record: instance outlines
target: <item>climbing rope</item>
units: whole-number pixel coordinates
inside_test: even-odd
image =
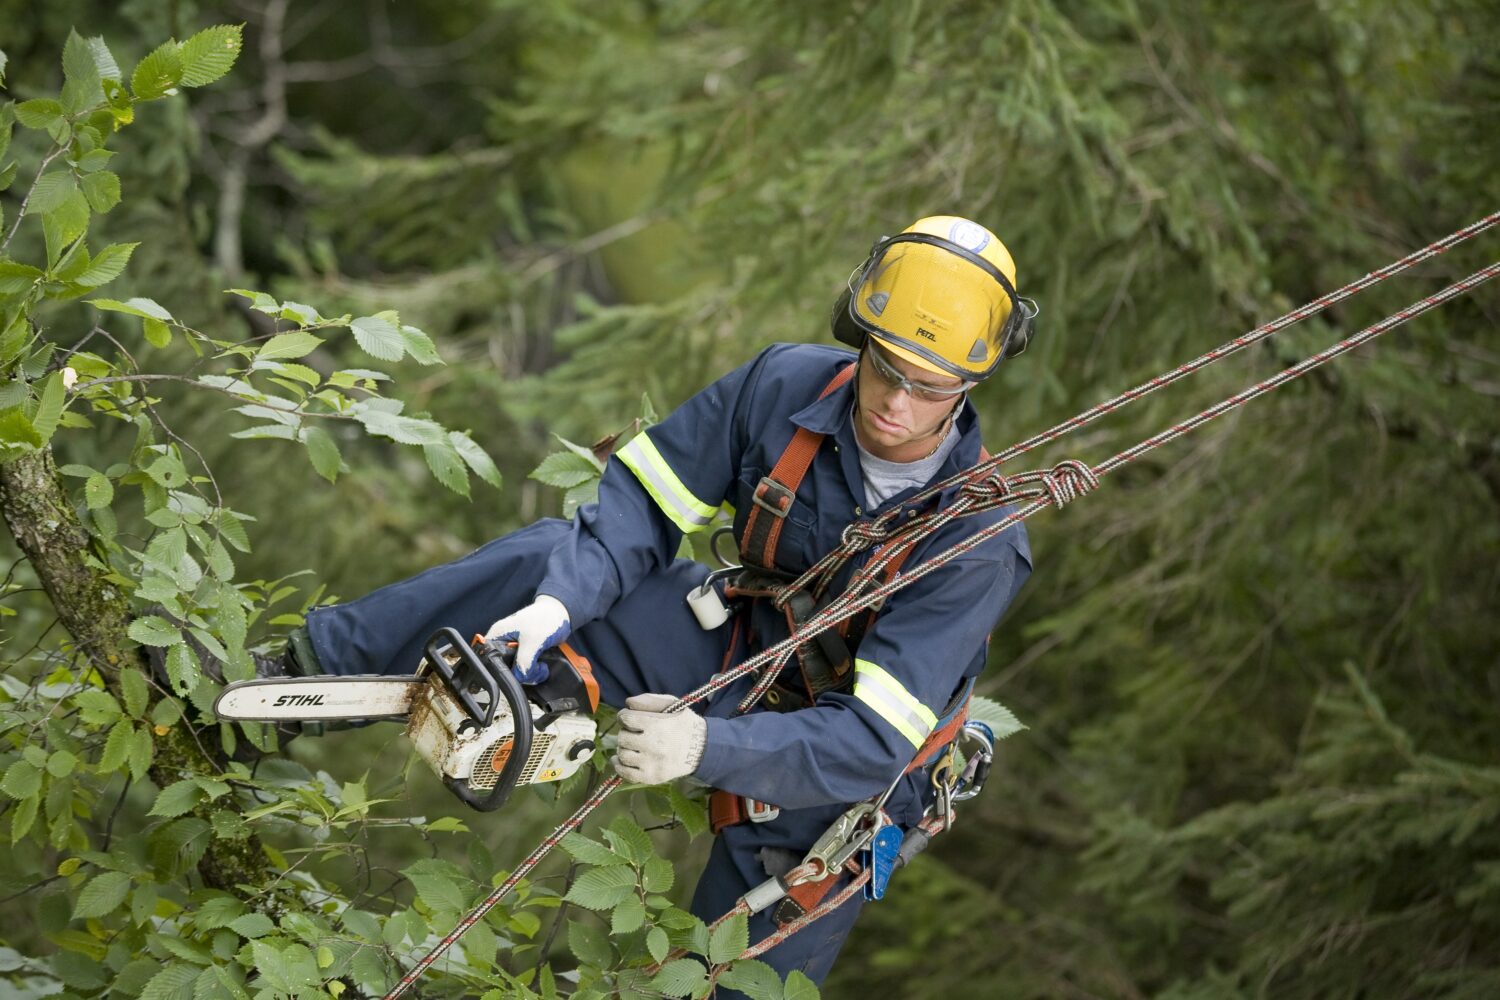
[[[943,491],[958,487],[954,501],[930,513],[897,524],[894,510],[873,520],[849,525],[839,546],[785,588],[776,600],[783,603],[794,589],[823,590],[845,561],[877,544],[894,541],[857,571],[844,591],[785,638],[718,675],[666,708],[673,713],[708,698],[759,670],[764,671],[740,706],[743,711],[755,703],[802,644],[971,551],[1042,509],[1061,506],[1096,488],[1100,479],[1148,453],[1360,346],[1500,274],[1500,261],[1416,302],[1324,350],[1095,465],[1068,459],[1051,468],[1002,476],[997,467],[1012,458],[1085,425],[1103,415],[1207,366],[1500,223],[1499,211],[1172,370],[1011,447],[916,496],[914,502],[936,498]],[[609,778],[387,992],[384,1000],[401,997],[443,953],[519,884],[556,846],[624,782],[617,776]],[[955,519],[1013,506],[1007,515],[913,567],[880,582],[880,572],[902,553]],[[743,957],[758,955],[848,899],[868,877],[868,872],[800,919],[749,949]]]

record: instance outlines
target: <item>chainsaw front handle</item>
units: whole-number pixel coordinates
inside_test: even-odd
[[[424,647],[428,661],[477,727],[481,730],[490,726],[502,697],[509,708],[514,725],[510,749],[493,789],[477,793],[466,779],[448,779],[449,788],[467,805],[481,811],[492,811],[501,807],[511,794],[531,754],[534,734],[533,720],[526,693],[509,665],[515,650],[477,636],[471,646],[455,628],[446,627],[433,634]],[[489,695],[488,703],[482,706],[473,695],[481,690]],[[457,655],[458,662],[450,665],[445,652]]]

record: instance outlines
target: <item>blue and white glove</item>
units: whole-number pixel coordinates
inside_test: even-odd
[[[531,604],[495,622],[486,633],[486,639],[492,642],[514,640],[517,646],[513,667],[514,675],[524,684],[535,684],[546,680],[549,672],[546,665],[538,662],[540,654],[562,642],[571,634],[571,624],[567,610],[561,602],[551,596],[539,595]]]

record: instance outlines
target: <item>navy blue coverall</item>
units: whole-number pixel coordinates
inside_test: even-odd
[[[852,422],[854,380],[818,399],[838,369],[856,360],[850,351],[821,345],[775,345],[705,389],[611,457],[601,480],[598,503],[582,506],[572,521],[546,520],[492,541],[469,555],[353,601],[312,611],[307,625],[320,663],[331,673],[408,673],[416,668],[425,638],[442,625],[473,634],[542,593],[562,601],[575,628],[571,641],[592,663],[607,705],[644,691],[681,695],[704,683],[724,662],[733,626],[702,630],[685,604],[685,594],[705,580],[707,566],[674,557],[685,533],[708,529],[722,509],[733,508],[736,538],[743,531],[754,487],[771,470],[799,426],[826,435],[785,521],[776,552],[778,568],[799,573],[836,546],[846,525],[901,505],[913,517],[912,488],[868,510]],[[905,770],[956,691],[984,667],[987,636],[1031,571],[1025,528],[1018,525],[891,597],[856,649],[855,683],[849,692],[828,692],[802,711],[733,713],[751,683],[745,678],[697,709],[707,716],[706,748],[694,776],[707,784],[782,807],[775,821],[729,826],[719,835],[691,906],[705,921],[719,917],[748,889],[766,880],[766,861],[799,858],[844,809],[885,790]],[[858,897],[762,956],[783,975],[798,968],[821,983],[861,907]],[[980,459],[980,435],[974,407],[966,400],[956,420],[961,438],[934,481],[947,478]],[[918,822],[931,792],[925,771],[905,777],[886,809],[902,826]],[[917,547],[905,564],[911,567],[1004,516],[997,512],[956,521]],[[761,600],[752,608],[748,631],[751,652],[787,635],[784,616]],[[752,942],[775,930],[768,912],[751,921]],[[856,557],[835,586],[840,587],[864,557]]]

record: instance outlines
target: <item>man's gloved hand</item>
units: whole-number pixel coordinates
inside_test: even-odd
[[[643,784],[660,784],[691,774],[702,759],[706,738],[707,724],[701,716],[687,708],[668,714],[663,711],[679,699],[670,695],[649,693],[626,698],[626,708],[618,712],[621,726],[614,764],[617,773],[627,781]]]
[[[547,665],[538,663],[538,658],[542,652],[564,641],[572,631],[568,611],[561,602],[547,595],[539,595],[531,604],[495,622],[485,634],[488,641],[516,640],[517,648],[513,666],[514,675],[524,684],[534,684],[546,680],[548,673]]]

